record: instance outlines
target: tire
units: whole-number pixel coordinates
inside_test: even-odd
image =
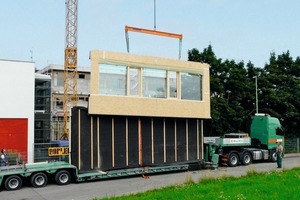
[[[30,181],[33,187],[37,188],[39,187],[43,187],[47,185],[48,179],[47,175],[43,173],[36,173],[32,175]]]
[[[228,158],[227,164],[229,165],[227,166],[233,167],[237,166],[239,163],[239,157],[237,153],[231,153]]]
[[[247,152],[245,152],[242,156],[242,164],[244,165],[248,165],[252,163],[252,157],[251,153]]]
[[[272,162],[276,162],[277,161],[277,157],[276,150],[272,150],[270,156],[271,163]]]
[[[65,185],[69,184],[71,180],[71,176],[69,172],[65,170],[60,170],[62,171],[59,171],[56,173],[54,179],[55,177],[55,182],[59,185]]]
[[[6,190],[10,191],[20,189],[22,185],[22,181],[20,177],[16,175],[11,175],[13,176],[8,176],[10,177],[6,178],[5,182],[5,186]]]

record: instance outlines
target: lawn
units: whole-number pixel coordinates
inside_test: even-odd
[[[300,168],[296,168],[291,170],[273,171],[266,173],[259,173],[255,171],[249,171],[246,176],[238,178],[233,177],[211,178],[201,179],[198,183],[194,183],[192,179],[188,179],[185,184],[167,187],[142,193],[135,194],[127,196],[108,198],[102,198],[111,200],[118,199],[118,200],[127,199],[151,200],[172,199],[194,199],[216,200],[219,199],[254,200],[261,199],[266,200],[287,199],[292,200],[300,199]],[[97,197],[92,200],[99,200]]]

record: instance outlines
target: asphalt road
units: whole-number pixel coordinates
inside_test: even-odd
[[[14,191],[10,191],[2,190],[0,193],[0,199],[7,200],[90,200],[96,197],[109,197],[140,192],[172,185],[180,184],[185,182],[191,178],[196,182],[203,178],[210,178],[224,176],[233,176],[237,177],[245,175],[250,171],[265,172],[275,170],[283,170],[281,169],[277,169],[276,163],[265,162],[267,163],[257,163],[246,166],[240,166],[232,168],[228,167],[223,167],[213,170],[204,170],[185,172],[157,175],[153,175],[146,179],[139,177],[124,178],[120,179],[96,181],[80,183],[74,183],[64,186],[59,186],[53,183],[49,183],[46,187],[40,188],[34,188],[28,185],[23,186],[20,190]],[[300,167],[300,154],[287,154],[283,160],[283,169],[290,169],[296,167]]]

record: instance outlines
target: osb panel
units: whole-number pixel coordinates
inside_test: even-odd
[[[95,50],[90,52],[91,66],[91,74],[90,91],[91,95],[89,101],[89,114],[106,114],[119,115],[142,116],[155,116],[176,117],[199,118],[210,118],[210,104],[209,71],[209,65],[201,63],[169,59],[156,57],[144,56],[130,54],[102,51]],[[201,74],[203,77],[203,101],[194,101],[175,99],[162,99],[124,96],[101,96],[98,94],[99,88],[99,63],[121,63],[128,66],[150,67],[160,69]]]

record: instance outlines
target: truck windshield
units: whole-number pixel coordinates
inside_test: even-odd
[[[276,128],[276,135],[284,135],[284,132],[283,127],[280,127]]]

